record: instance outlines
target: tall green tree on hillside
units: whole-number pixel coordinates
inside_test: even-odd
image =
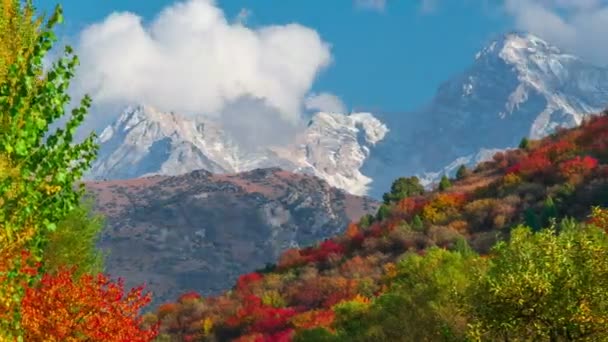
[[[405,198],[416,195],[420,195],[424,193],[424,188],[417,177],[413,176],[414,177],[401,177],[394,181],[391,187],[391,192],[383,194],[383,200],[385,204],[393,203]]]
[[[50,125],[65,114],[65,108],[70,100],[67,90],[78,61],[70,47],[66,47],[65,56],[53,64],[50,70],[43,74],[42,60],[57,39],[52,31],[54,25],[62,21],[61,8],[57,7],[45,26],[38,33],[31,53],[19,52],[0,85],[0,159],[7,172],[0,179],[0,281],[0,298],[5,298],[0,304],[0,332],[15,336],[19,336],[19,300],[23,295],[23,284],[35,281],[29,274],[18,273],[19,261],[15,253],[25,246],[44,269],[43,253],[50,233],[56,230],[57,226],[78,205],[84,190],[82,183],[77,189],[77,183],[96,155],[97,149],[94,133],[80,143],[74,143],[75,130],[83,121],[91,101],[87,95],[71,112],[65,127],[49,132]],[[7,18],[2,19],[6,24]]]

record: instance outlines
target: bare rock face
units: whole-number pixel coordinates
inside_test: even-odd
[[[108,217],[100,247],[109,251],[106,270],[112,277],[125,277],[130,287],[145,282],[154,294],[154,304],[173,299],[184,291],[195,290],[207,295],[228,289],[240,274],[250,272],[276,261],[281,251],[290,247],[310,245],[343,231],[349,222],[376,211],[378,203],[368,198],[354,196],[330,186],[327,182],[312,176],[287,172],[276,168],[271,168],[230,175],[218,175],[202,170],[179,176],[154,176],[136,179],[86,183],[88,191],[97,198],[97,210]]]

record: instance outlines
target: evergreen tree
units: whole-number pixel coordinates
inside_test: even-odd
[[[412,220],[412,222],[411,227],[416,231],[422,231],[424,227],[423,221],[422,220],[419,215],[415,215]]]
[[[385,204],[382,204],[378,210],[376,217],[379,221],[383,220],[388,217],[390,213],[390,209],[389,205]]]
[[[463,164],[458,169],[456,174],[456,178],[459,180],[466,178],[470,173],[470,172],[467,167]]]
[[[420,183],[418,177],[412,176],[414,177],[401,177],[394,181],[391,187],[391,192],[383,194],[383,200],[385,204],[389,204],[414,195],[420,195],[424,193],[424,187]]]
[[[524,149],[525,150],[529,148],[529,139],[525,137],[520,141],[519,147],[520,149]]]
[[[446,190],[451,187],[451,183],[449,179],[445,174],[441,179],[439,185],[439,190],[443,191]]]

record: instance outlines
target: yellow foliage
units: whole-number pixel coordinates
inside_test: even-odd
[[[385,275],[389,278],[394,278],[397,274],[397,268],[395,264],[391,262],[388,263],[383,266],[383,267]]]
[[[510,186],[519,184],[522,180],[520,176],[514,173],[509,173],[503,177],[503,184],[506,186]]]
[[[206,336],[210,334],[214,325],[213,319],[209,317],[207,317],[203,319],[202,324],[202,328],[204,336]]]

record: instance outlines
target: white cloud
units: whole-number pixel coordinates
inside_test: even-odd
[[[308,97],[306,99],[304,103],[306,109],[313,111],[319,111],[337,113],[346,113],[347,109],[343,102],[336,95],[328,93],[322,93],[318,94],[312,94]]]
[[[516,27],[521,30],[529,31],[556,45],[599,64],[605,64],[608,59],[608,46],[603,42],[608,34],[608,5],[605,1],[595,0],[505,0],[505,11],[514,18]]]
[[[77,93],[89,93],[97,106],[124,104],[145,103],[166,111],[218,115],[233,102],[245,97],[263,100],[264,106],[275,109],[286,121],[295,122],[299,119],[304,99],[319,72],[331,63],[330,45],[323,41],[315,30],[296,24],[269,26],[253,29],[244,26],[241,19],[231,24],[213,0],[189,0],[168,6],[148,26],[144,26],[141,18],[130,12],[113,13],[101,22],[89,26],[81,33],[77,49],[81,64],[75,84]]]
[[[386,6],[386,0],[354,0],[354,3],[357,8],[364,9],[379,11],[384,11],[384,10]]]

